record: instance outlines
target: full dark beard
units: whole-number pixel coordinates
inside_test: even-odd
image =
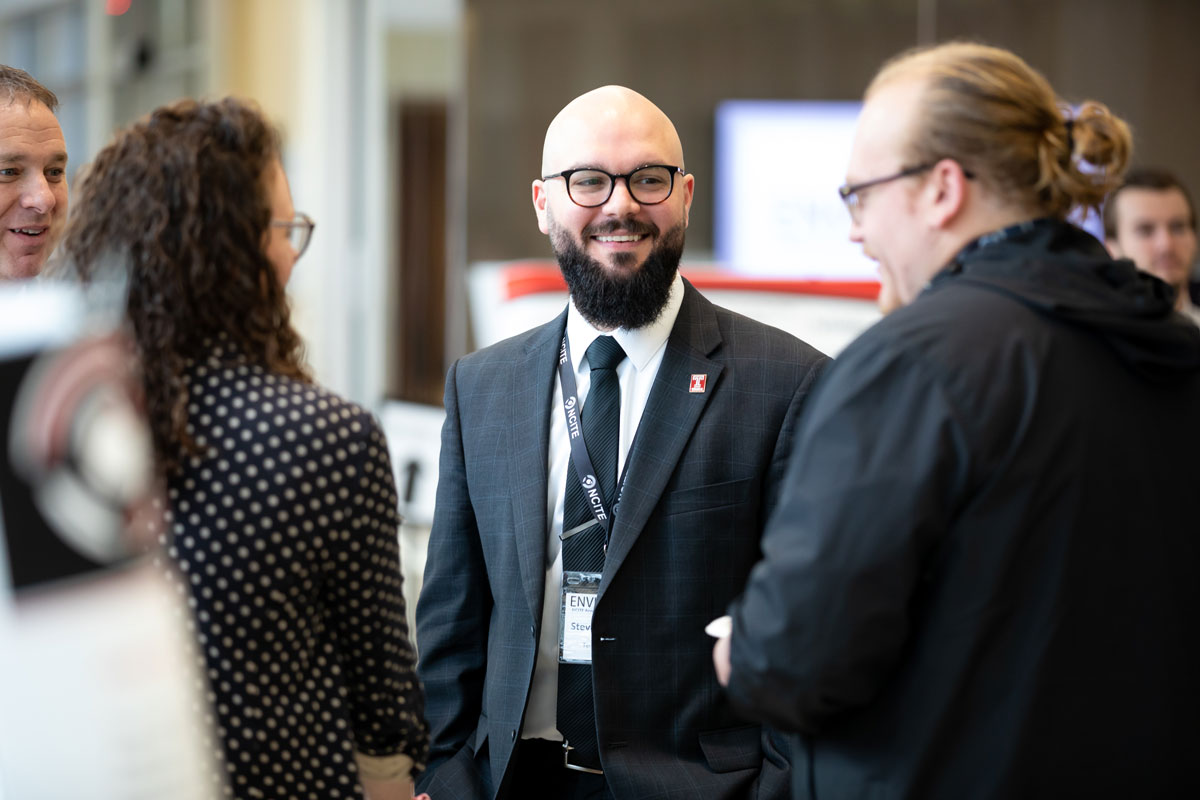
[[[632,330],[644,327],[658,319],[667,303],[670,291],[682,254],[685,228],[682,222],[666,231],[641,266],[634,269],[632,253],[619,254],[615,263],[626,269],[611,275],[600,262],[586,254],[571,235],[551,221],[551,240],[554,251],[576,307],[585,318],[597,328],[606,329],[622,328]],[[630,220],[605,226],[633,233],[657,234],[659,230],[654,225]],[[590,228],[583,231],[584,237],[608,232]]]

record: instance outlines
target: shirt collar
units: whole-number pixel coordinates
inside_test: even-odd
[[[1033,232],[1051,229],[1065,224],[1062,220],[1046,217],[1024,221],[981,235],[965,245],[957,254],[951,262],[951,267],[959,267],[973,254],[978,251],[1005,242],[1024,238]]]
[[[677,270],[669,291],[667,302],[658,318],[649,325],[633,330],[622,328],[609,332],[623,348],[628,358],[638,371],[644,369],[654,356],[665,344],[673,327],[682,304],[683,294],[683,281]],[[595,328],[582,316],[572,300],[569,305],[566,330],[574,369],[579,373],[587,349],[595,338],[606,333]]]
[[[1200,309],[1196,305],[1192,303],[1188,290],[1188,286],[1186,283],[1181,290],[1183,293],[1183,298],[1180,312],[1191,317],[1196,318],[1200,315]]]

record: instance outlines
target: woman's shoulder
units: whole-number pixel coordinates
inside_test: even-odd
[[[242,418],[244,424],[250,421],[259,434],[291,428],[308,433],[334,427],[345,428],[365,438],[379,435],[380,428],[375,416],[362,406],[319,384],[272,371],[259,365],[245,362],[226,362],[210,359],[192,365],[187,374],[189,393],[189,417],[202,423],[210,419],[217,421],[221,418]]]

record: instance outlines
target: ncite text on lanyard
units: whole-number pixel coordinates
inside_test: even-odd
[[[577,384],[572,366],[568,341],[564,333],[559,355],[559,372],[572,461],[589,507],[595,519],[604,529],[604,547],[605,553],[611,537],[613,512],[620,501],[620,495],[624,479],[624,469],[616,487],[616,502],[610,507],[603,496],[584,440],[580,418],[581,404],[579,400]],[[560,536],[563,540],[583,528],[577,528],[570,531],[564,530]]]

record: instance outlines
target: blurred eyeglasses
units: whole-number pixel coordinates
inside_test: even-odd
[[[285,228],[290,246],[295,250],[297,259],[302,256],[310,243],[315,223],[309,216],[303,213],[298,213],[290,220],[272,220],[270,224],[272,227]]]
[[[919,174],[931,169],[935,164],[929,163],[905,168],[896,173],[882,177],[854,184],[847,184],[840,187],[838,192],[855,224],[861,221],[861,193],[866,189]]]
[[[859,224],[861,220],[862,199],[861,194],[866,189],[897,180],[917,175],[932,169],[941,161],[939,160],[902,169],[897,173],[855,184],[844,185],[838,189],[839,195],[843,201],[854,223]],[[976,175],[965,167],[962,171],[964,177],[969,180],[973,180]]]
[[[596,168],[571,169],[542,177],[543,182],[560,177],[564,179],[569,197],[576,205],[589,208],[604,205],[612,195],[617,179],[625,179],[629,193],[637,203],[644,205],[651,205],[663,202],[671,195],[675,174],[684,174],[682,167],[667,165],[648,165],[624,174],[612,174]]]

